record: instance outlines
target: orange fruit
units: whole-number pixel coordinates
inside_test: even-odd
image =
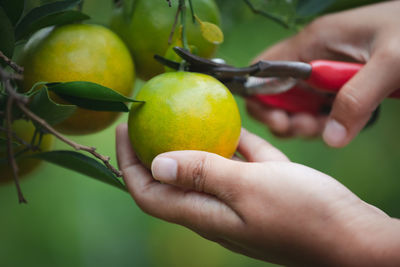
[[[168,40],[174,21],[176,11],[178,5],[178,1],[171,1],[172,7],[168,7],[167,1],[151,0],[135,0],[133,7],[132,13],[129,17],[129,12],[120,8],[116,9],[112,17],[110,24],[110,28],[116,32],[125,42],[129,48],[134,58],[138,77],[142,79],[147,80],[159,74],[164,72],[164,67],[153,58],[155,54],[165,56],[168,46]],[[202,37],[200,26],[198,22],[193,23],[189,6],[187,1],[186,21],[188,42],[197,48],[198,55],[202,57],[209,58],[213,56],[216,50],[217,46],[209,42]],[[192,0],[195,13],[201,20],[210,22],[219,25],[220,21],[220,14],[217,6],[213,0]],[[177,25],[174,40],[180,32]]]
[[[29,90],[38,81],[54,82],[83,81],[94,82],[112,89],[126,96],[132,93],[134,78],[134,66],[128,49],[118,36],[104,26],[81,24],[72,24],[59,27],[47,27],[34,34],[26,44],[22,53],[21,63],[25,68],[23,86],[25,90]],[[78,108],[76,112],[69,118],[55,127],[64,134],[88,134],[100,131],[112,124],[119,115],[115,112],[101,112]],[[53,94],[53,98],[58,102],[67,103]]]
[[[214,78],[204,74],[185,72],[168,72],[155,77],[146,83],[139,91],[136,98],[146,102],[132,104],[128,120],[129,137],[134,150],[140,160],[146,167],[150,168],[152,160],[160,153],[177,150],[200,150],[215,153],[228,158],[234,154],[238,143],[241,129],[241,122],[238,107],[230,91],[220,82]]]
[[[23,120],[15,120],[12,125],[12,130],[23,140],[28,143],[30,143],[34,133],[35,129],[34,125],[30,122]],[[13,180],[13,172],[10,164],[3,161],[5,159],[7,159],[8,155],[6,146],[0,146],[0,184],[3,183],[8,182]],[[33,158],[17,158],[17,163],[19,171],[18,174],[20,178],[26,176],[35,170],[40,166],[41,160]],[[42,151],[46,151],[50,150],[53,144],[53,139],[54,139],[52,135],[47,134],[42,137],[42,140],[39,147]],[[23,144],[13,148],[14,155],[26,147]],[[23,155],[30,155],[36,152],[30,151]],[[13,140],[14,143],[20,143],[16,140]],[[6,137],[3,133],[1,137]]]

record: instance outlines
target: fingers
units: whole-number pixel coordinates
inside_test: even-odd
[[[386,96],[395,91],[400,83],[400,78],[397,69],[398,62],[395,55],[399,52],[394,52],[394,50],[389,49],[390,52],[383,53],[377,52],[371,59],[338,93],[335,100],[325,129],[323,133],[323,138],[326,143],[333,147],[342,147],[346,145],[355,137],[368,121],[372,113]]]
[[[134,165],[139,163],[139,162],[135,154],[132,149],[131,143],[128,134],[128,127],[126,123],[125,123],[118,125],[116,129],[116,142],[117,158],[118,164],[120,169],[123,169],[129,166]]]
[[[248,99],[246,101],[246,106],[249,113],[252,116],[256,119],[265,124],[269,127],[272,132],[279,134],[286,134],[290,132],[290,119],[288,113],[283,110],[276,109],[272,108],[269,108],[257,101]]]
[[[299,60],[299,57],[298,52],[300,51],[294,44],[294,39],[297,37],[292,37],[287,39],[286,39],[276,44],[264,51],[253,60],[253,64],[254,63],[261,60]]]
[[[250,115],[254,116],[253,117],[269,127],[270,131],[276,135],[282,137],[291,137],[296,136],[308,138],[311,137],[315,137],[321,134],[325,124],[326,116],[318,116],[316,117],[305,113],[289,114],[285,111],[268,107],[256,101],[248,99],[246,102],[247,109]]]
[[[357,31],[353,32],[349,32],[348,25],[340,22],[340,16],[336,15],[326,15],[315,20],[306,27],[299,33],[274,45],[263,52],[252,61],[256,62],[260,60],[281,60],[302,61],[307,62],[316,59],[356,60],[360,58],[359,54],[345,46],[341,45],[345,40],[348,43],[352,43],[359,40],[363,37],[357,35]],[[349,33],[344,35],[343,32]]]
[[[147,213],[151,215],[168,221],[186,226],[196,231],[202,231],[206,232],[215,231],[223,231],[220,227],[240,225],[242,222],[239,216],[228,206],[211,195],[207,195],[192,191],[186,191],[176,187],[166,184],[162,184],[152,178],[151,174],[137,159],[130,145],[126,124],[122,124],[117,127],[116,134],[116,145],[119,165],[123,173],[124,180],[128,190],[140,208]]]
[[[267,142],[263,139],[251,133],[244,129],[242,129],[238,150],[248,161],[253,162],[278,161],[290,161],[283,153]]]
[[[212,153],[197,151],[176,151],[161,154],[153,160],[151,170],[155,179],[165,183],[213,195],[224,201],[231,201],[237,197],[237,188],[242,182],[248,168],[245,163],[227,159]]]

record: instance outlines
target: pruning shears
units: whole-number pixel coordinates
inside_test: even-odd
[[[308,63],[295,61],[268,61],[262,60],[247,67],[239,68],[220,62],[199,57],[180,47],[173,47],[174,51],[186,62],[187,70],[193,72],[205,73],[216,78],[226,85],[232,93],[247,97],[252,97],[264,104],[273,107],[285,110],[292,113],[303,112],[315,115],[328,113],[335,95],[363,66],[363,64],[338,61],[322,60],[315,60]],[[167,59],[158,55],[154,55],[156,60],[165,65],[176,70],[180,69],[181,64]],[[391,98],[400,98],[400,89],[390,95]]]

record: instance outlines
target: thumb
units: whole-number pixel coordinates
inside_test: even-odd
[[[348,83],[344,85],[337,95],[333,104],[331,112],[322,135],[324,140],[329,146],[336,147],[342,147],[348,144],[360,131],[366,124],[374,111],[379,105],[391,92],[395,91],[400,83],[397,67],[395,67],[398,63],[394,62],[393,58],[385,57],[378,52],[371,59]]]
[[[205,192],[223,198],[235,191],[234,188],[242,179],[243,175],[247,168],[245,163],[230,160],[212,153],[197,151],[175,151],[158,155],[152,162],[151,170],[154,178],[162,182],[194,190],[198,192]]]

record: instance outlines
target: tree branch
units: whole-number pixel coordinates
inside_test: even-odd
[[[13,131],[11,131],[12,136],[14,140],[16,140],[23,145],[33,151],[40,151],[40,148],[37,146],[35,146],[27,142],[21,138]],[[2,131],[6,133],[7,135],[8,129],[0,126],[0,131]]]
[[[180,12],[181,12],[181,7],[182,6],[178,5],[177,12],[176,11],[174,22],[169,36],[168,43],[170,45],[171,45],[173,37],[173,35],[174,35],[178,20]]]
[[[96,152],[96,148],[83,145],[77,143],[67,138],[57,131],[52,127],[44,120],[29,110],[23,103],[18,102],[16,103],[20,110],[24,112],[24,114],[32,120],[35,121],[43,127],[47,131],[63,142],[74,148],[76,150],[80,150],[85,151],[90,153],[94,156],[99,159],[118,177],[122,177],[122,173],[114,167],[109,163],[110,157],[102,155]]]
[[[262,15],[263,16],[274,21],[275,22],[279,24],[285,28],[289,28],[289,26],[287,22],[282,19],[282,18],[271,13],[256,9],[254,5],[252,4],[250,0],[244,0],[245,4],[249,7],[254,14]]]
[[[0,51],[0,58],[8,65],[18,73],[20,74],[23,73],[24,70],[23,67],[20,66],[14,62],[5,55],[4,55],[2,51]]]
[[[122,177],[122,172],[117,169],[110,164],[110,157],[97,153],[95,147],[91,147],[79,144],[67,138],[57,131],[44,120],[32,112],[27,106],[29,99],[28,97],[17,92],[12,86],[10,80],[21,77],[13,75],[0,67],[0,80],[3,82],[5,91],[8,95],[6,111],[0,111],[0,115],[6,115],[6,128],[0,126],[0,131],[6,131],[7,135],[7,143],[8,159],[13,171],[13,175],[18,194],[19,202],[22,203],[28,203],[24,197],[19,183],[18,172],[18,167],[16,163],[12,142],[13,138],[16,139],[25,145],[31,150],[36,149],[30,144],[28,144],[17,136],[11,129],[12,121],[12,109],[14,104],[23,112],[26,117],[38,124],[49,133],[75,149],[85,151],[91,154],[98,159],[102,161],[104,165],[114,173],[118,177]]]
[[[7,135],[7,147],[8,159],[11,166],[13,172],[13,176],[17,191],[18,195],[19,203],[27,203],[27,202],[23,195],[19,182],[18,171],[18,167],[15,160],[12,142],[13,138],[12,133],[12,107],[14,100],[12,97],[9,97],[7,103],[6,119]],[[11,87],[9,80],[5,81],[5,86],[7,89],[10,85]]]

